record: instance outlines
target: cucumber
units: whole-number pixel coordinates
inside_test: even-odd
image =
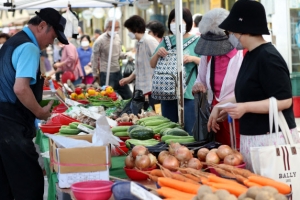
[[[177,128],[173,128],[173,129],[165,131],[163,134],[164,135],[171,135],[184,136],[188,136],[189,134],[185,131],[181,129]]]
[[[133,139],[129,139],[125,141],[126,146],[127,148],[131,148],[130,144],[129,143],[133,144],[134,145],[152,146],[154,146],[159,143],[159,141],[154,139],[142,140]]]
[[[138,120],[137,123],[140,124],[143,122],[150,120],[161,119],[165,119],[165,117],[161,116],[149,116],[151,117],[146,117]]]
[[[166,140],[173,139],[184,139],[193,138],[194,140],[194,137],[192,136],[178,136],[170,135],[166,135],[161,137],[161,141],[165,142]]]
[[[162,128],[161,129],[159,132],[160,135],[165,135],[163,133],[168,130],[173,129],[168,127],[164,127]]]
[[[133,125],[129,127],[127,131],[128,132],[130,132],[133,128],[140,127],[144,127],[140,125]]]
[[[95,127],[85,124],[81,123],[83,124],[80,124],[90,129],[94,130],[95,128]]]
[[[62,130],[62,127],[59,131],[60,134],[72,135],[76,135],[80,133],[80,130],[76,129],[67,128],[63,128]]]
[[[173,128],[177,126],[179,124],[172,122],[168,122],[170,123],[165,124],[162,126],[158,127],[152,130],[156,133],[160,133],[162,129],[167,128]]]
[[[114,135],[118,137],[128,137],[128,132],[116,132]]]
[[[76,124],[70,123],[69,126],[71,129],[77,129],[78,125],[79,124]]]
[[[195,142],[195,139],[192,137],[191,137],[184,139],[185,138],[177,139],[169,139],[165,141],[166,144],[170,144],[171,142],[178,143],[182,144]]]
[[[145,140],[153,138],[154,134],[153,130],[149,128],[146,127],[140,128],[141,127],[137,127],[133,129],[129,132],[129,137],[133,139]]]
[[[130,126],[115,126],[117,127],[112,127],[111,130],[113,133],[119,132],[123,132],[127,131]]]
[[[167,119],[161,119],[157,120],[152,120],[143,122],[142,124],[146,126],[157,126],[166,122],[169,122],[171,120]]]

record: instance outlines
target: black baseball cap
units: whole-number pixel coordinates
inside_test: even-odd
[[[49,24],[53,27],[57,36],[57,39],[62,43],[67,45],[68,44],[69,44],[67,39],[65,35],[64,36],[64,31],[66,23],[66,20],[59,12],[52,8],[43,8],[45,9],[41,9],[40,12],[35,12],[40,18]]]

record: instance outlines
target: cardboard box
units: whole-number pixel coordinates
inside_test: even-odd
[[[50,143],[49,154],[50,152],[51,169],[58,173],[59,186],[63,188],[70,187],[73,183],[81,181],[92,180],[109,180],[110,154],[108,145],[106,146],[93,147],[75,148],[59,148],[50,138],[49,142]],[[92,140],[92,135],[79,135],[74,136],[68,136],[75,139],[84,140],[91,142]]]

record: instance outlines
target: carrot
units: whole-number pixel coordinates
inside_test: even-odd
[[[231,193],[232,194],[238,197],[240,195],[244,193],[248,190],[248,188],[241,186],[239,186],[235,184],[233,185],[234,184],[218,183],[213,183],[211,186],[217,189],[224,189]]]
[[[239,168],[232,166],[224,164],[219,164],[218,167],[225,170],[234,173],[232,174],[237,174],[242,176],[246,178],[247,178],[252,175],[255,175],[252,172],[246,169]]]
[[[218,183],[232,184],[230,185],[235,184],[240,185],[240,184],[233,180],[222,178],[214,175],[210,175],[206,178],[208,178],[208,181]]]
[[[291,188],[287,184],[279,182],[269,178],[261,176],[256,175],[254,176],[250,176],[248,179],[252,182],[259,184],[263,186],[271,186],[277,189],[279,193],[284,194],[289,194],[291,192]]]
[[[159,181],[158,180],[158,176],[155,176],[150,174],[148,175],[151,180],[155,182]]]
[[[184,176],[188,178],[197,182],[201,182],[201,178],[195,176],[191,174],[181,174]]]
[[[249,187],[249,188],[253,186],[256,186],[261,187],[263,186],[254,182],[252,182],[247,179],[245,180],[243,181],[245,182],[243,182],[245,186]]]
[[[244,184],[244,181],[248,180],[248,179],[240,175],[235,175],[237,181],[240,183]]]
[[[200,187],[200,185],[196,185],[192,183],[184,182],[176,180],[170,178],[166,178],[160,177],[158,179],[158,184],[163,187],[165,186],[168,187],[184,192],[193,194],[197,194],[197,192]]]
[[[219,168],[214,168],[217,173],[228,178],[235,178],[235,175],[230,172],[227,171]]]
[[[182,181],[187,183],[191,183],[196,185],[200,185],[201,184],[195,181],[180,174],[174,173],[172,173],[171,178],[177,180]]]
[[[201,175],[204,173],[200,171],[192,168],[180,168],[178,169],[181,173],[185,173],[197,175]]]
[[[162,170],[158,169],[153,169],[155,170],[151,170],[150,174],[154,176],[160,177],[164,177],[163,172],[162,174]]]
[[[159,195],[167,198],[175,198],[187,200],[191,200],[195,195],[196,194],[192,194],[179,191],[178,190],[167,187],[161,187],[161,188],[156,190]]]

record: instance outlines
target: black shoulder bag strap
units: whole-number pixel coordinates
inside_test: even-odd
[[[214,89],[215,75],[215,56],[212,56],[211,59],[211,64],[210,79],[210,83],[212,91],[214,94]]]

